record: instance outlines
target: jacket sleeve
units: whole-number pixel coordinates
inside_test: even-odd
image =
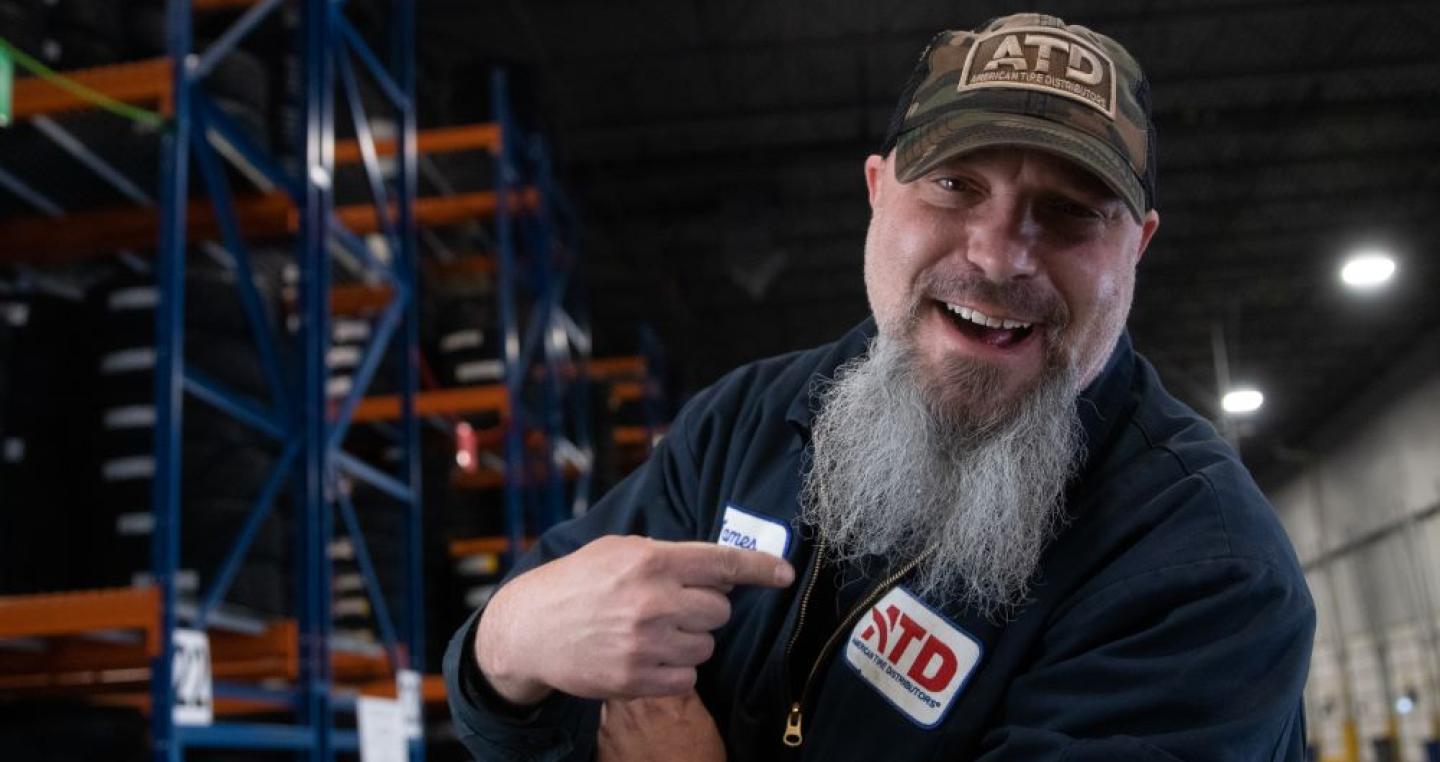
[[[506,577],[505,583],[515,576],[575,550],[601,536],[613,534],[638,534],[660,539],[695,539],[709,531],[709,523],[696,511],[699,469],[694,457],[693,438],[707,395],[701,394],[680,412],[665,439],[657,446],[649,459],[595,504],[584,516],[558,525],[546,532]],[[449,702],[459,740],[477,760],[590,760],[599,723],[599,702],[579,699],[556,692],[530,711],[516,711],[491,690],[478,669],[473,647],[475,630],[482,611],[474,612],[450,641],[442,663]]]
[[[1301,697],[1308,667],[1315,622],[1314,608],[1299,573],[1260,560],[1226,557],[1177,564],[1116,582],[1059,611],[1042,641],[1035,663],[1012,682],[998,720],[983,740],[981,760],[1060,760],[1067,762],[1114,760],[1259,761],[1303,759],[1304,733]]]

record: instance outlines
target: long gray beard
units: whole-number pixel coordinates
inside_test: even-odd
[[[813,456],[800,493],[802,520],[815,528],[842,561],[873,554],[885,558],[893,569],[929,550],[933,554],[918,568],[913,583],[916,593],[939,601],[957,601],[991,620],[1005,619],[1026,602],[1042,551],[1064,517],[1064,490],[1082,460],[1082,433],[1076,408],[1076,371],[1055,362],[1027,394],[997,415],[982,416],[955,409],[938,390],[927,390],[915,372],[917,361],[901,343],[882,335],[873,342],[869,353],[842,366],[820,394],[820,407],[812,428]],[[947,370],[952,382],[981,381],[989,368],[969,366]],[[983,385],[966,391],[984,394]]]

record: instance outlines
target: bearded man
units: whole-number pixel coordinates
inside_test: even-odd
[[[755,363],[735,371],[688,403],[651,459],[585,516],[551,530],[452,642],[444,666],[459,737],[478,759],[1130,760],[1300,760],[1304,741],[1302,699],[1315,615],[1300,567],[1278,521],[1237,457],[1209,424],[1169,395],[1124,332],[1138,264],[1158,226],[1148,87],[1137,63],[1115,40],[1046,15],[1024,14],[995,20],[972,32],[941,32],[923,53],[881,150],[863,165],[872,211],[863,272],[873,317],[831,345]]]

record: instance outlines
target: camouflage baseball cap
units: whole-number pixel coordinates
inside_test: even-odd
[[[1087,168],[1123,198],[1137,220],[1155,205],[1155,132],[1150,117],[1149,86],[1138,63],[1119,43],[1108,37],[1049,15],[1028,13],[997,18],[974,31],[939,32],[923,52],[889,126],[882,153],[895,149],[897,179],[909,183],[952,157],[981,148],[1004,145],[1021,146],[1058,154]]]

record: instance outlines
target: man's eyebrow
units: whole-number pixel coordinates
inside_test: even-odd
[[[1063,181],[1061,190],[1079,191],[1107,202],[1111,200],[1123,200],[1119,194],[1101,179],[1093,174],[1077,166],[1061,161],[1055,165]]]

